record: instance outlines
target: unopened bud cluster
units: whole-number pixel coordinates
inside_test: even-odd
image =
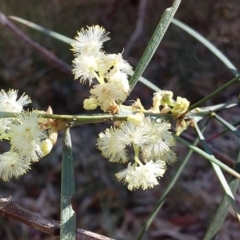
[[[171,91],[159,91],[154,94],[153,101],[153,106],[152,108],[154,112],[159,113],[172,113],[173,117],[176,118],[182,117],[187,112],[190,102],[185,98],[179,97],[179,95],[175,101],[173,98],[173,92]],[[160,108],[161,106],[161,110]]]

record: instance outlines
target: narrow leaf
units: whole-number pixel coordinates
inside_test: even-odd
[[[138,81],[140,77],[146,68],[151,59],[165,34],[167,29],[171,22],[180,4],[181,0],[174,0],[173,3],[172,7],[166,9],[163,14],[154,32],[152,37],[149,42],[140,60],[132,77],[130,80],[130,86],[131,90],[132,90]]]
[[[190,113],[192,117],[193,117],[195,122],[198,122],[204,118],[205,116],[210,114],[210,112],[217,112],[222,110],[227,109],[238,106],[240,103],[233,101],[235,102],[223,103],[219,104],[205,107],[197,108],[193,109]]]
[[[230,204],[228,198],[229,198],[227,194],[225,193],[221,201],[220,205],[219,205],[215,214],[211,221],[205,234],[203,240],[209,240],[214,239],[214,237],[220,229],[227,215]],[[229,183],[230,188],[233,193],[235,193],[238,187],[239,183],[239,179],[237,179],[232,177]],[[239,152],[236,164],[234,169],[236,170],[234,171],[240,172],[240,150]]]
[[[72,210],[71,200],[75,192],[74,170],[73,165],[72,148],[70,132],[70,128],[68,127],[65,129],[63,145],[62,162],[62,168],[61,191],[61,220],[60,239],[63,240],[75,240],[76,238],[76,215],[73,209]]]
[[[190,110],[195,108],[197,107],[208,100],[209,99],[210,99],[218,94],[223,92],[223,90],[224,90],[230,86],[234,84],[239,82],[240,80],[240,75],[238,75],[232,79],[218,88],[219,89],[214,90],[213,92],[209,94],[208,93],[206,97],[205,97],[199,101],[193,104],[189,107]]]
[[[212,113],[212,117],[216,118],[219,122],[220,122],[226,127],[234,134],[239,138],[240,138],[240,131],[235,127],[226,121],[218,115],[216,113]]]
[[[234,176],[239,179],[240,179],[240,174],[235,171],[217,159],[212,155],[207,154],[206,152],[197,147],[185,140],[180,137],[175,135],[175,137],[177,140],[178,141],[194,151],[195,152],[202,156],[206,159],[216,164],[223,169],[233,176]]]
[[[172,23],[180,28],[196,39],[200,42],[206,47],[223,62],[232,73],[236,76],[240,74],[238,70],[234,64],[217,48],[209,41],[204,37],[196,31],[187,25],[176,19],[172,19]]]
[[[222,186],[228,198],[228,200],[231,204],[234,210],[239,221],[240,221],[240,211],[238,207],[234,196],[228,184],[226,179],[223,174],[220,167],[213,162],[211,162],[211,164]],[[196,123],[195,122],[194,126],[197,133],[200,139],[205,151],[210,155],[212,155],[212,153],[203,135],[199,129]]]
[[[25,25],[30,28],[34,29],[45,34],[54,38],[60,41],[64,42],[68,44],[71,44],[73,40],[72,39],[67,37],[63,35],[48,29],[41,26],[30,21],[26,20],[25,19],[13,16],[10,16],[8,17],[15,21]]]

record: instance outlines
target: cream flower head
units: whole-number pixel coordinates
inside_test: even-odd
[[[118,180],[128,184],[128,189],[131,190],[137,189],[141,187],[144,190],[151,188],[155,187],[154,186],[159,184],[157,178],[159,178],[163,176],[166,170],[166,165],[164,161],[150,161],[143,165],[135,166],[130,163],[129,163],[127,168],[116,174],[116,176]]]
[[[25,161],[25,160],[20,158],[18,154],[15,152],[9,151],[2,154],[0,156],[0,176],[4,181],[8,181],[13,178],[17,178],[22,175],[26,173],[30,168],[30,163]]]
[[[99,26],[100,25],[96,25],[94,26],[90,26],[92,27],[87,26],[87,29],[82,28],[77,34],[77,35],[71,45],[73,46],[72,51],[77,55],[84,53],[88,55],[95,55],[95,53],[100,51],[104,42],[110,40],[110,37],[108,37],[109,33],[104,28]]]
[[[7,112],[14,112],[18,113],[22,112],[24,106],[30,103],[31,103],[31,101],[29,97],[27,95],[23,94],[22,95],[19,99],[17,99],[17,95],[18,91],[16,90],[11,89],[7,92],[6,92],[3,90],[0,91],[0,111]],[[0,134],[6,133],[7,132],[9,128],[9,124],[11,123],[12,119],[10,118],[4,118],[0,119]]]
[[[11,146],[11,150],[17,153],[20,158],[24,158],[27,163],[33,161],[38,161],[44,154],[41,149],[41,144],[42,140],[46,139],[47,135],[45,131],[40,128],[39,121],[39,114],[32,112],[24,112],[19,114],[17,118],[13,121],[9,128],[10,128],[8,135]]]
[[[109,159],[110,162],[114,162],[125,163],[129,161],[128,151],[131,146],[134,152],[134,162],[128,164],[128,167],[116,174],[117,179],[128,184],[128,189],[131,190],[136,189],[140,187],[144,189],[152,188],[154,186],[158,184],[157,178],[162,177],[166,169],[166,164],[171,164],[176,160],[176,156],[171,148],[175,145],[175,141],[171,133],[169,132],[170,124],[162,120],[158,119],[146,118],[142,115],[137,114],[136,118],[130,117],[128,121],[124,122],[117,127],[112,127],[108,129],[103,133],[100,133],[98,138],[97,145],[103,156]]]
[[[105,31],[105,29],[98,26],[87,27],[87,30],[82,29],[78,34],[72,44],[75,57],[73,61],[73,70],[72,70],[75,79],[80,79],[80,82],[84,83],[88,81],[90,86],[95,78],[97,82],[90,91],[91,95],[89,98],[84,101],[84,108],[88,110],[94,110],[97,104],[104,112],[115,114],[119,112],[119,105],[127,98],[130,88],[128,80],[128,76],[131,72],[131,66],[123,58],[121,53],[117,54],[107,54],[102,49],[104,42],[110,39],[108,36],[109,33]],[[92,99],[94,98],[96,99],[94,105]]]

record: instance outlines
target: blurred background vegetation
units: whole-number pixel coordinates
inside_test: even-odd
[[[110,123],[81,126],[71,129],[72,136],[75,166],[76,192],[74,207],[77,213],[77,227],[118,239],[128,240],[135,239],[168,182],[174,174],[177,163],[167,171],[159,186],[147,191],[138,190],[130,193],[122,184],[117,182],[113,174],[124,166],[108,163],[95,148],[96,139],[99,132],[105,129]],[[48,1],[18,0],[0,0],[0,10],[5,14],[23,18],[72,38],[76,37],[76,32],[87,25],[99,24],[110,32],[111,41],[106,42],[104,46],[106,52],[119,53],[127,46],[136,26],[138,18],[139,0],[54,0]],[[80,114],[85,113],[81,103],[88,95],[88,85],[81,85],[70,76],[57,69],[5,27],[0,25],[0,87],[5,90],[18,88],[20,95],[24,92],[32,98],[32,107],[44,110],[50,105],[55,113],[64,114]],[[171,25],[160,46],[145,72],[144,76],[161,88],[173,91],[176,96],[186,97],[193,103],[234,77],[230,71],[226,69],[220,61],[202,45],[175,26]],[[201,239],[221,197],[223,192],[208,162],[194,155],[188,164],[179,181],[152,225],[145,239]],[[201,1],[183,0],[175,17],[187,24],[206,37],[227,55],[236,66],[240,69],[240,43],[239,39],[240,25],[240,6],[238,0]],[[28,209],[58,220],[59,214],[62,138],[61,133],[58,142],[51,153],[39,162],[34,164],[31,171],[20,179],[7,182],[0,181],[0,195],[5,196],[11,195],[14,201]],[[133,46],[124,53],[125,59],[135,68],[165,8],[171,6],[172,0],[148,0],[144,9],[145,17],[142,32]],[[0,239],[58,239],[39,232],[15,221],[0,216]],[[69,46],[17,23],[17,25],[28,35],[70,65],[73,57]],[[233,135],[225,135],[221,140],[217,139],[212,145],[234,159],[239,148],[239,142]],[[228,216],[217,239],[239,239],[240,232],[237,221],[231,211]],[[151,106],[152,91],[139,83],[131,94],[128,100],[135,100],[138,96],[147,107]],[[215,104],[225,102],[238,96],[240,88],[235,86],[226,90],[223,94],[209,101],[208,104]],[[178,146],[178,161],[184,156],[186,150],[182,146]],[[221,130],[216,122],[209,134]],[[231,117],[239,115],[239,109],[231,111]],[[0,144],[1,152],[7,151],[5,145]]]

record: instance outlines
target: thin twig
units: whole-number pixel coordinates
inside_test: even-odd
[[[235,162],[231,157],[215,148],[216,147],[210,146],[210,148],[214,155],[215,156],[224,163],[228,166],[232,168],[234,167],[235,163]],[[194,137],[189,134],[185,132],[182,135],[183,138],[188,140],[189,141],[193,141],[195,140]],[[197,147],[200,147],[198,148],[203,149],[202,145],[199,143],[198,142]]]
[[[27,43],[39,53],[46,59],[55,67],[69,75],[71,75],[71,66],[66,63],[60,59],[51,52],[45,48],[43,47],[38,43],[33,40],[16,26],[16,25],[12,23],[6,15],[1,12],[0,13],[0,23],[4,26],[8,27],[12,32],[20,38]]]
[[[13,202],[12,197],[7,197],[5,198],[1,197],[0,200],[0,214],[6,217],[14,219],[42,232],[52,235],[57,236],[59,236],[60,232],[60,222],[43,216],[41,214],[30,211]],[[76,232],[76,239],[79,240],[114,240],[112,239],[104,236],[91,232],[81,229],[77,229]]]

